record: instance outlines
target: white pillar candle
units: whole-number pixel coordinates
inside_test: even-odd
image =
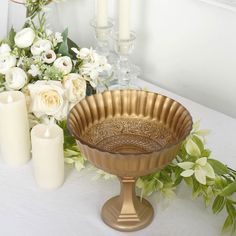
[[[30,142],[29,125],[28,116],[25,97],[23,93],[18,91],[9,91],[0,93],[0,134],[1,138],[0,141],[2,157],[4,158],[6,163],[13,166],[18,166],[27,162],[30,158]]]
[[[118,26],[119,30],[118,35],[119,33],[119,39],[122,40],[126,40],[130,39],[130,16],[131,0],[119,0],[119,9]]]
[[[41,188],[48,189],[55,189],[62,185],[64,181],[64,162],[63,139],[64,139],[63,130],[56,124],[52,125],[48,125],[40,124],[34,127],[31,132],[32,146],[32,155],[34,170],[35,178],[37,183]]]
[[[108,24],[108,4],[107,0],[97,0],[97,27],[106,27]]]

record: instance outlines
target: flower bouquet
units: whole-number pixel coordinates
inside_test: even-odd
[[[27,102],[31,127],[38,123],[55,121],[64,129],[65,135],[65,153],[66,161],[70,163],[75,163],[77,169],[83,168],[84,160],[75,144],[75,140],[68,133],[66,127],[66,118],[69,111],[73,106],[87,95],[94,93],[99,82],[99,74],[106,72],[108,75],[111,68],[106,58],[97,54],[93,49],[83,48],[79,48],[73,41],[68,38],[68,28],[62,33],[54,32],[46,27],[45,5],[49,2],[42,0],[36,1],[26,0],[27,15],[27,19],[22,30],[15,32],[13,27],[6,38],[0,41],[0,91],[9,90],[20,90],[26,95]]]

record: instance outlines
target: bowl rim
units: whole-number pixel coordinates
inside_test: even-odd
[[[146,152],[134,153],[119,153],[105,150],[98,147],[97,146],[85,141],[76,135],[75,134],[72,130],[69,123],[70,117],[72,113],[72,110],[80,103],[84,100],[87,100],[89,96],[87,96],[77,103],[74,106],[69,113],[67,117],[67,128],[70,133],[76,140],[76,142],[78,141],[83,145],[100,152],[104,153],[108,153],[114,155],[134,156],[145,155],[149,155],[155,153],[160,153],[160,152],[174,147],[182,143],[190,134],[193,127],[193,121],[192,116],[187,108],[184,106],[179,102],[167,96],[160,93],[149,91],[133,89],[125,89],[126,92],[127,91],[141,91],[146,93],[147,94],[154,94],[159,95],[165,98],[166,99],[167,98],[175,102],[179,105],[183,107],[187,112],[189,117],[190,117],[191,124],[187,131],[185,135],[184,135],[179,139],[174,142],[170,143],[165,146],[160,148],[159,150]],[[101,93],[97,93],[90,96],[98,96],[98,94],[103,94],[108,92],[112,93],[113,92],[120,91],[124,91],[124,90],[107,90]]]

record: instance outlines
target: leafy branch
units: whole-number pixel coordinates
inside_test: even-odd
[[[230,168],[229,168],[217,160],[210,158],[211,151],[205,147],[205,135],[209,132],[206,130],[199,130],[199,123],[196,123],[189,137],[184,141],[176,159],[172,163],[162,170],[147,176],[139,178],[137,182],[137,187],[141,189],[142,196],[147,196],[155,192],[159,191],[165,195],[163,196],[172,196],[176,187],[183,181],[192,189],[192,194],[193,198],[202,197],[206,207],[212,204],[211,208],[214,214],[218,214],[224,210],[228,213],[221,231],[224,233],[230,232],[232,236],[236,231],[236,201],[232,198],[235,196],[236,188],[236,172]]]

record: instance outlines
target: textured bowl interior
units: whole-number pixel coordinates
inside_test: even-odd
[[[191,131],[192,125],[192,119],[188,111],[179,103],[169,98],[162,95],[149,92],[132,90],[118,90],[114,91],[107,91],[101,94],[97,94],[86,98],[76,105],[71,111],[68,117],[68,127],[73,136],[78,140],[78,144],[85,155],[96,166],[109,172],[118,174],[132,170],[133,174],[139,172],[146,172],[163,167],[174,158],[181,143]],[[115,161],[111,159],[115,157]],[[136,158],[132,162],[132,158]]]

